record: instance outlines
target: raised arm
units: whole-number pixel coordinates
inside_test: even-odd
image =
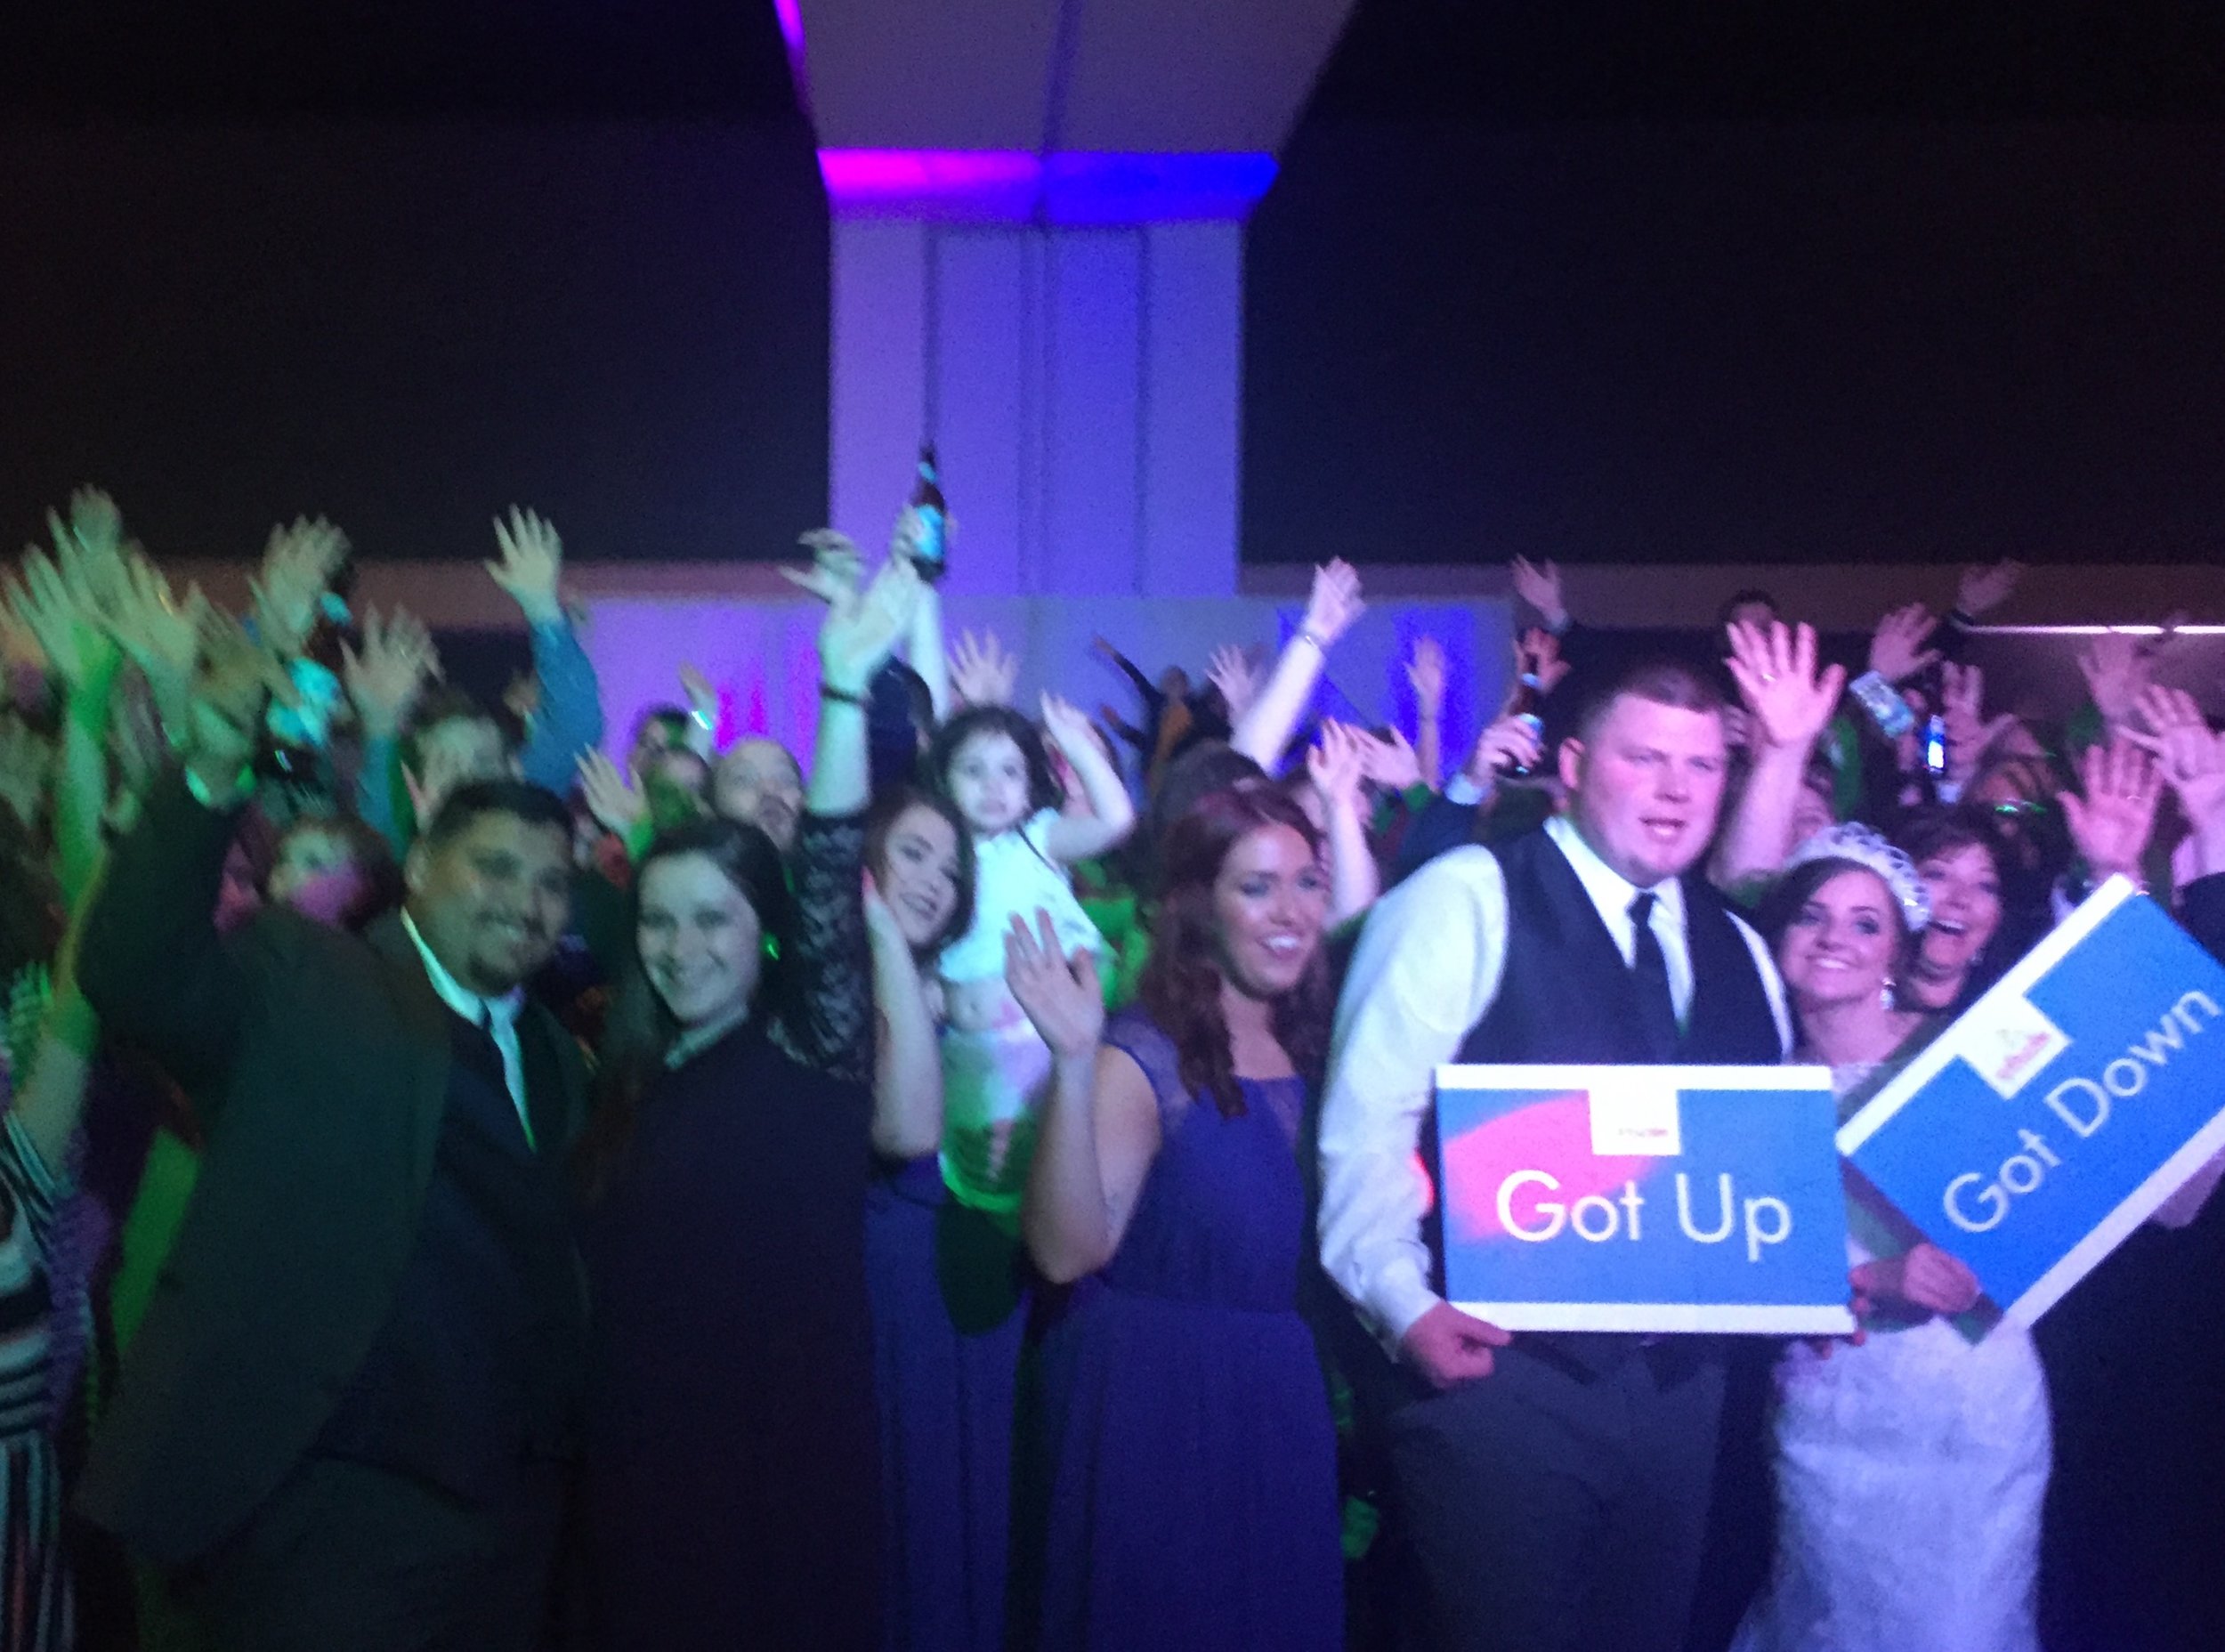
[[[1416,733],[1413,743],[1421,782],[1433,791],[1443,784],[1443,711],[1445,685],[1445,664],[1443,648],[1433,637],[1417,637],[1406,666],[1408,678],[1414,693],[1416,711]]]
[[[271,692],[286,682],[282,663],[230,620],[211,620],[188,725],[180,734],[183,765],[158,782],[135,827],[116,846],[85,919],[78,971],[85,995],[109,1030],[144,1042],[182,1083],[199,1087],[227,1065],[247,1009],[247,982],[214,929],[214,914],[238,814],[248,793],[255,733]]]
[[[356,782],[357,813],[401,854],[409,847],[407,800],[399,763],[401,732],[426,683],[441,676],[441,666],[428,628],[412,613],[399,608],[384,620],[375,608],[365,611],[360,649],[343,642],[342,678],[357,715],[361,748]]]
[[[1811,753],[1845,686],[1845,673],[1837,665],[1817,669],[1816,635],[1808,624],[1792,630],[1775,621],[1767,630],[1740,622],[1730,627],[1731,655],[1727,662],[1752,718],[1752,764],[1716,853],[1712,876],[1719,886],[1730,887],[1748,878],[1775,874],[1792,849],[1792,825]]]
[[[1088,808],[1087,814],[1062,813],[1048,827],[1044,846],[1047,855],[1064,865],[1100,854],[1122,842],[1133,829],[1136,817],[1134,804],[1115,766],[1097,743],[1082,715],[1067,701],[1047,692],[1040,700],[1045,733],[1070,765]]]
[[[795,1058],[845,1079],[869,1083],[873,1076],[873,979],[862,886],[865,806],[869,789],[865,720],[866,687],[903,631],[919,581],[910,563],[894,559],[863,591],[847,587],[833,594],[818,637],[821,675],[819,725],[804,815],[791,863],[797,918],[791,948],[783,960],[789,975],[788,999],[775,1028],[785,1048]]]
[[[1365,912],[1380,893],[1380,876],[1368,842],[1360,799],[1365,757],[1362,734],[1339,722],[1323,722],[1319,739],[1307,755],[1308,775],[1323,803],[1331,895],[1328,922],[1333,927]]]
[[[513,506],[506,519],[495,519],[498,555],[484,564],[491,579],[516,602],[528,626],[535,673],[540,686],[539,706],[518,756],[522,777],[562,794],[569,789],[579,753],[599,744],[605,732],[597,678],[563,606],[560,587],[563,563],[562,541],[551,524],[533,512]]]
[[[1267,679],[1232,729],[1231,747],[1273,773],[1305,712],[1325,667],[1327,651],[1364,611],[1358,574],[1339,559],[1316,569],[1301,627],[1282,650]]]

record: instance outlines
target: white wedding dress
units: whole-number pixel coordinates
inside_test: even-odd
[[[1834,1342],[1824,1356],[1805,1342],[1792,1344],[1776,1366],[1776,1551],[1770,1580],[1747,1612],[1732,1652],[2036,1652],[2035,1596],[2042,1509],[2051,1459],[2051,1429],[2044,1374],[2028,1333],[2004,1323],[1974,1346],[1948,1321],[1933,1317],[1897,1330],[1873,1327],[1863,1346]],[[1835,1073],[1842,1095],[1873,1074],[1868,1068]],[[1850,1241],[1851,1260],[1870,1260],[1870,1251]]]

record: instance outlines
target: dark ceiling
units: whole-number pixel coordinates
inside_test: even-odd
[[[1346,40],[1327,69],[1311,110],[1314,119],[1508,124],[1602,118],[2207,118],[2225,116],[2225,8],[2210,0],[1359,0]],[[19,8],[0,66],[0,110],[16,119],[267,120],[316,116],[679,117],[774,122],[795,118],[785,60],[770,0],[77,0],[77,4]]]
[[[72,0],[71,4],[22,8],[0,64],[0,107],[19,120],[242,121],[401,117],[669,117],[778,122],[797,118],[785,54],[770,0]]]

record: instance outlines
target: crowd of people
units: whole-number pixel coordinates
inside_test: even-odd
[[[1862,1333],[1818,1342],[1506,1332],[1444,1300],[1425,1151],[1434,1068],[1444,1061],[1823,1064],[1849,1116],[2103,879],[2131,878],[2225,953],[2225,741],[2132,638],[2095,637],[2078,717],[2045,729],[1991,706],[1962,639],[2014,592],[2012,566],[1970,570],[1951,614],[1897,609],[1845,663],[1764,592],[1739,592],[1698,650],[1585,628],[1550,566],[1514,565],[1524,619],[1507,705],[1446,775],[1444,653],[1415,647],[1412,733],[1313,715],[1331,652],[1364,607],[1357,573],[1329,563],[1280,652],[1150,676],[1103,645],[1137,695],[1130,712],[1014,703],[1019,664],[995,636],[948,638],[915,512],[877,566],[837,532],[807,534],[795,582],[821,603],[818,730],[808,760],[748,733],[718,749],[716,689],[685,667],[613,761],[550,524],[513,509],[487,567],[530,632],[532,676],[500,707],[449,688],[422,621],[356,608],[348,541],[320,520],[274,530],[244,614],[174,590],[103,495],[81,492],[7,585],[0,740],[0,977],[8,992],[0,1156],[0,1646],[274,1651],[725,1648],[2034,1648],[2055,1428],[2040,1353],[2014,1325],[1962,1334],[1987,1305],[1961,1259],[1855,1216],[1849,1291]],[[2186,1229],[2218,1178],[2211,1166],[2157,1215]]]

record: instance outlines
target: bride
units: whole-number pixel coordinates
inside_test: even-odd
[[[1850,1201],[1850,1250],[1861,1340],[1792,1344],[1776,1365],[1774,1445],[1778,1526],[1773,1574],[1740,1626],[1736,1652],[2036,1652],[2035,1603],[2041,1513],[2052,1455],[2050,1413],[2043,1370],[2028,1334],[2003,1322],[1973,1343],[1979,1285],[1969,1268],[1946,1251]],[[1831,1066],[1842,1121],[1854,1113],[1938,1028],[1930,1017],[1896,1008],[1893,987],[1930,916],[1925,887],[1907,858],[1865,826],[1841,825],[1800,847],[1761,914],[1800,1027],[1796,1059]]]

